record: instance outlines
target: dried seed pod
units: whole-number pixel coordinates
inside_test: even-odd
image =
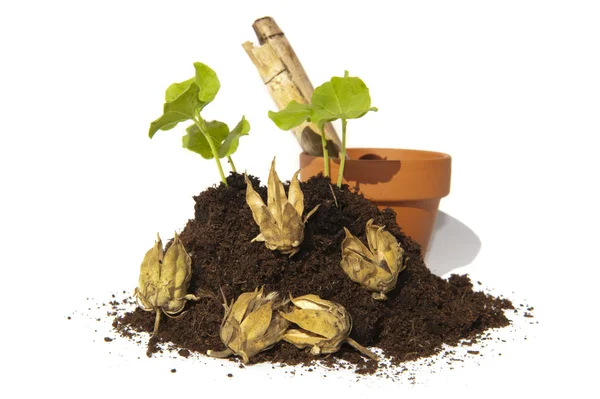
[[[195,296],[187,293],[188,288],[191,277],[191,260],[177,234],[175,233],[174,242],[164,254],[162,242],[158,234],[155,246],[146,253],[140,268],[139,286],[135,290],[134,294],[140,307],[144,310],[157,312],[154,327],[154,335],[158,330],[161,312],[172,318],[183,311],[186,300],[199,299]]]
[[[297,253],[304,238],[304,225],[310,216],[318,209],[319,204],[302,219],[304,208],[304,197],[299,185],[298,176],[299,170],[294,174],[290,182],[288,198],[285,193],[284,188],[275,170],[275,157],[272,162],[268,182],[268,205],[266,206],[260,196],[253,188],[249,179],[245,175],[245,180],[247,185],[246,200],[252,212],[255,221],[260,229],[260,234],[251,241],[265,242],[266,247],[272,250],[277,250],[284,254],[292,256]]]
[[[220,336],[227,349],[223,351],[207,351],[208,356],[219,357],[226,357],[234,354],[242,357],[242,362],[247,363],[255,355],[270,348],[282,339],[289,323],[277,313],[273,314],[273,310],[280,308],[285,302],[276,302],[278,293],[274,292],[264,296],[262,288],[251,293],[242,293],[235,302],[228,306],[224,297],[225,314],[220,330]]]
[[[378,360],[377,356],[349,337],[352,327],[352,320],[350,315],[342,305],[322,299],[316,295],[310,294],[295,298],[290,297],[293,307],[289,313],[280,312],[281,316],[300,327],[299,329],[290,329],[284,334],[283,339],[301,349],[311,347],[310,353],[314,355],[333,353],[338,351],[343,343],[346,342],[371,359]]]
[[[358,283],[368,290],[373,291],[373,299],[382,300],[388,299],[385,294],[395,288],[399,273],[406,268],[408,258],[404,258],[404,250],[392,234],[384,230],[384,226],[373,225],[373,219],[367,221],[366,232],[369,249],[359,239],[355,237],[344,227],[346,236],[342,243],[342,254],[341,267],[351,280]]]

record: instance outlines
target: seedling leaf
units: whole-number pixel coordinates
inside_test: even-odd
[[[165,102],[171,102],[178,98],[182,94],[194,83],[194,77],[179,83],[174,83],[169,86],[166,91],[165,96]]]
[[[218,154],[219,158],[223,158],[232,155],[237,149],[239,145],[239,140],[241,136],[248,135],[250,129],[250,125],[248,121],[243,116],[242,119],[230,133],[226,136],[225,141],[223,141],[218,150]]]
[[[167,130],[171,129],[181,122],[192,119],[196,110],[199,105],[198,96],[198,87],[195,85],[190,85],[187,90],[171,102],[164,103],[163,115],[151,123],[149,131],[149,136],[151,139],[158,130]]]
[[[303,123],[309,118],[311,111],[311,104],[300,104],[295,101],[291,101],[284,109],[279,111],[280,112],[269,111],[268,116],[281,130],[289,130]]]
[[[199,101],[202,103],[202,108],[206,105],[214,100],[220,88],[220,82],[214,70],[201,62],[194,63],[195,71],[195,82],[199,89],[198,96]]]
[[[213,159],[214,155],[212,151],[205,135],[200,130],[198,126],[195,124],[190,126],[186,130],[187,134],[182,137],[182,146],[201,155],[205,159]],[[218,121],[205,122],[207,132],[213,141],[217,145],[223,141],[229,134],[229,128],[225,123]]]
[[[344,77],[334,77],[329,81],[316,88],[313,93],[311,101],[312,106],[310,116],[311,120],[321,128],[325,123],[338,119],[356,119],[363,116],[370,111],[377,111],[376,107],[371,108],[371,100],[368,87],[359,77],[349,77],[347,70]]]

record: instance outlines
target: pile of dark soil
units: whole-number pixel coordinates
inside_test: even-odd
[[[263,243],[249,242],[260,232],[244,199],[246,187],[242,175],[230,174],[227,187],[222,184],[208,189],[195,198],[195,219],[190,220],[179,237],[193,260],[193,275],[190,286],[190,293],[202,289],[211,291],[220,299],[220,288],[229,300],[264,284],[266,292],[277,291],[285,295],[299,296],[310,293],[341,304],[349,311],[353,319],[352,338],[365,346],[377,346],[396,364],[435,354],[445,344],[454,345],[465,339],[472,339],[487,329],[509,325],[503,309],[513,309],[510,301],[473,291],[469,277],[453,275],[446,281],[434,275],[424,265],[418,244],[405,236],[395,222],[395,215],[392,210],[379,211],[376,206],[346,186],[339,189],[320,176],[300,184],[305,196],[305,211],[322,204],[306,225],[304,241],[299,252],[291,258],[266,248]],[[349,280],[340,267],[343,226],[366,243],[365,224],[372,217],[377,225],[384,225],[401,243],[409,258],[407,269],[400,274],[396,289],[388,294],[388,301],[374,301],[369,292]],[[224,349],[218,333],[224,310],[219,299],[206,298],[186,305],[187,312],[178,320],[163,318],[158,336],[152,339],[149,352],[157,341],[171,342],[181,348],[204,353],[209,349],[218,350]],[[270,361],[291,364],[308,363],[315,358],[283,341],[270,350],[254,357],[255,362]],[[116,320],[115,328],[152,332],[155,314],[138,309]],[[364,367],[367,361],[351,348],[345,348],[326,359],[329,363],[341,358]],[[257,178],[251,178],[257,191],[266,202],[266,187],[260,187]],[[374,370],[378,365],[369,360],[365,368]]]

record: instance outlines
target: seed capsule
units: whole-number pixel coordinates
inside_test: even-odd
[[[154,335],[158,331],[161,313],[173,318],[182,311],[187,300],[198,299],[195,295],[187,294],[188,287],[191,277],[191,260],[177,234],[175,234],[173,243],[164,254],[162,242],[158,234],[155,246],[146,253],[140,268],[139,286],[135,290],[134,295],[139,305],[143,310],[156,312],[156,316],[154,328]]]
[[[220,330],[220,336],[227,349],[223,351],[207,351],[208,356],[219,357],[226,357],[234,354],[242,357],[243,363],[248,363],[253,356],[270,348],[282,339],[283,335],[287,328],[289,323],[277,313],[273,314],[273,310],[282,306],[284,302],[276,302],[278,293],[274,292],[264,296],[262,288],[251,293],[242,293],[235,302],[230,305],[224,302],[225,314]]]
[[[358,283],[368,290],[373,291],[373,298],[379,300],[387,299],[386,293],[394,289],[396,285],[399,273],[406,268],[408,258],[404,258],[404,250],[392,234],[384,230],[384,226],[373,225],[373,219],[367,221],[366,232],[369,249],[359,239],[354,236],[344,227],[346,236],[342,243],[342,254],[341,267],[351,280]]]
[[[251,241],[265,242],[266,247],[272,250],[277,250],[284,254],[292,256],[297,253],[304,238],[304,225],[310,216],[318,209],[319,204],[302,219],[304,208],[304,197],[299,185],[298,176],[299,171],[294,174],[290,183],[288,197],[285,193],[284,188],[275,170],[275,159],[273,159],[268,180],[268,205],[266,206],[260,196],[253,188],[249,179],[245,175],[245,180],[247,185],[246,200],[252,212],[255,221],[260,229],[260,234]]]
[[[371,359],[378,360],[377,356],[349,337],[352,327],[352,320],[350,315],[342,305],[325,300],[316,295],[310,294],[295,298],[290,297],[293,307],[289,313],[280,312],[281,316],[290,322],[297,325],[299,329],[289,328],[282,338],[300,349],[309,348],[312,355],[335,353],[340,349],[342,343],[346,342]]]

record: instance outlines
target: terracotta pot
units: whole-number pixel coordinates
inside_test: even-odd
[[[428,248],[439,205],[440,199],[449,194],[451,174],[451,157],[444,153],[416,150],[396,149],[354,148],[347,150],[350,158],[345,163],[343,182],[358,189],[364,196],[375,203],[380,209],[391,208],[396,212],[397,223],[405,233],[421,245],[423,257]],[[323,171],[323,158],[300,153],[300,179],[304,181]],[[330,179],[336,183],[339,169],[339,158],[330,159]]]

